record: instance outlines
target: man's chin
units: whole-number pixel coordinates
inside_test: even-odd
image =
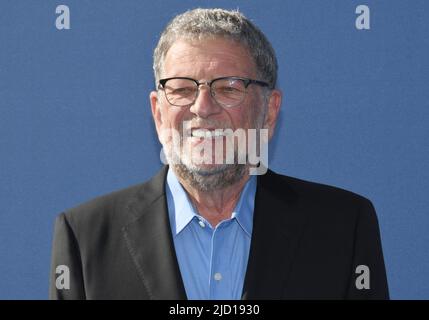
[[[210,176],[218,174],[220,174],[231,169],[237,165],[231,164],[214,164],[196,163],[192,163],[188,164],[184,163],[183,164],[189,171],[202,176]]]
[[[208,191],[213,191],[223,189],[236,183],[242,179],[246,171],[246,166],[239,164],[212,164],[186,165],[182,163],[173,165],[173,169],[178,176],[196,189],[207,192]]]

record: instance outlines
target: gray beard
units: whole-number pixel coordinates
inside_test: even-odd
[[[213,169],[207,170],[190,168],[182,163],[172,165],[174,171],[178,177],[189,183],[195,189],[205,192],[223,189],[236,183],[242,179],[246,173],[247,165],[243,164],[225,164]]]
[[[195,168],[184,164],[182,160],[172,148],[170,151],[175,154],[175,158],[179,160],[179,164],[169,161],[170,165],[179,179],[187,182],[194,188],[200,191],[207,192],[223,189],[232,185],[240,181],[249,169],[249,164],[225,164],[219,165],[212,169]],[[265,97],[264,106],[254,124],[254,128],[261,129],[265,120],[267,102]],[[237,150],[234,153],[234,159],[238,159]],[[183,143],[183,137],[181,137],[181,146]],[[166,156],[168,160],[170,152]],[[165,146],[168,151],[168,146]]]

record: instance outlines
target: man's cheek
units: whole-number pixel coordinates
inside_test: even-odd
[[[169,123],[165,114],[161,114],[161,121],[159,127],[159,138],[162,144],[163,144],[168,142],[170,138],[169,137],[171,134],[170,130],[171,131]]]

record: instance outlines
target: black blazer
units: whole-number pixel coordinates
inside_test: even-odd
[[[254,224],[249,259],[242,296],[243,299],[389,299],[388,289],[376,214],[370,201],[353,193],[329,186],[308,182],[268,171],[266,175],[258,176],[254,216]],[[50,287],[50,299],[187,299],[174,248],[168,216],[165,190],[166,166],[148,182],[97,198],[57,216],[53,244]],[[358,265],[366,265],[369,269],[369,289],[357,289],[355,283],[359,274],[355,272]],[[70,272],[69,289],[56,289],[56,278],[67,274],[55,271],[58,265],[66,265]]]

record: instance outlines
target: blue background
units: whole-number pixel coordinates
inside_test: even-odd
[[[159,147],[151,118],[148,95],[153,86],[152,69],[152,51],[163,27],[174,15],[195,7],[211,7],[238,8],[264,30],[276,49],[280,66],[279,86],[285,94],[277,136],[271,145],[271,168],[281,173],[345,188],[370,198],[376,207],[380,224],[391,295],[395,299],[429,299],[429,293],[429,142],[429,29],[428,25],[429,1],[382,0],[372,1],[333,0],[321,1],[82,1],[29,1],[1,0],[0,8],[0,299],[47,299],[53,223],[55,216],[64,210],[96,196],[146,180],[160,168]],[[55,7],[64,3],[70,7],[71,29],[59,31],[55,27]],[[358,4],[368,4],[371,10],[371,30],[357,30],[355,9]]]

